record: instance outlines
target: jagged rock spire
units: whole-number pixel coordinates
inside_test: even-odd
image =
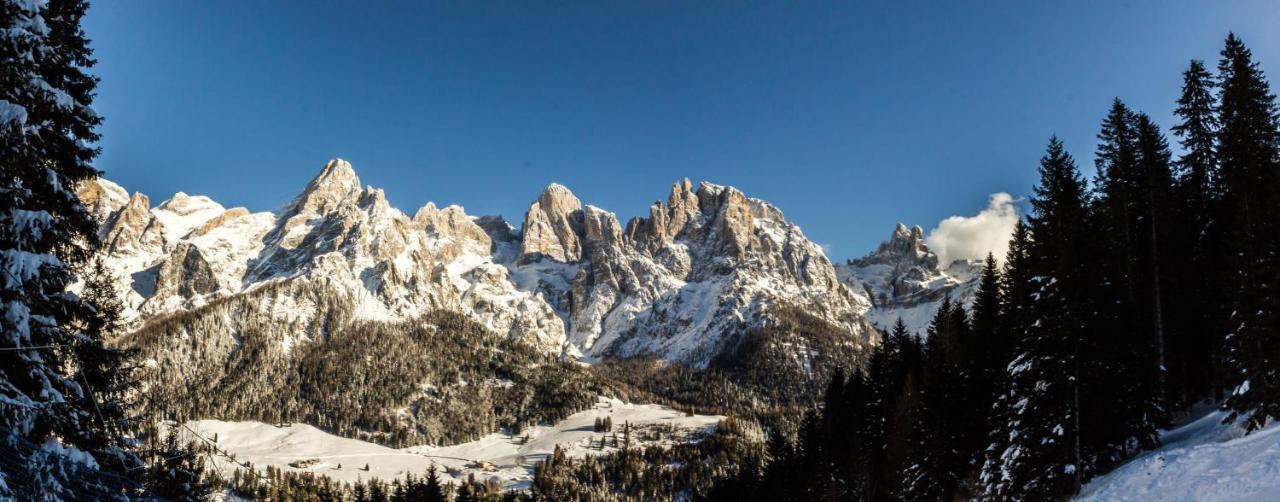
[[[567,187],[553,182],[545,188],[538,198],[530,207],[525,216],[521,249],[521,262],[535,261],[541,257],[545,257],[562,262],[575,262],[582,258],[582,248],[580,236],[583,232],[582,204]]]

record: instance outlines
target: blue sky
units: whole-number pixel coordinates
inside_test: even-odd
[[[1097,124],[1114,96],[1149,113],[1167,127],[1188,58],[1215,59],[1229,29],[1241,35],[1274,81],[1280,70],[1280,1],[1069,2],[432,2],[240,1],[98,0],[85,20],[102,80],[95,106],[106,119],[99,168],[127,188],[150,194],[156,203],[176,191],[209,195],[225,205],[271,211],[296,194],[330,157],[350,159],[364,183],[385,189],[393,204],[410,213],[426,202],[463,205],[471,215],[502,214],[518,225],[527,206],[550,181],[567,185],[584,201],[616,212],[624,221],[665,196],[672,181],[686,177],[732,185],[777,205],[837,260],[866,253],[900,221],[930,227],[949,215],[978,213],[993,191],[1027,195],[1046,139],[1056,133],[1090,171]]]

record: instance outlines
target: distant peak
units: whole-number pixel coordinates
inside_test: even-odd
[[[558,183],[551,183],[542,191],[538,199],[537,204],[548,210],[554,209],[562,211],[571,211],[580,209],[582,205],[579,199],[574,195],[570,189],[565,186]]]
[[[340,158],[336,158],[327,162],[318,175],[313,179],[312,183],[318,183],[331,181],[354,182],[355,187],[359,188],[359,180],[351,164]]]
[[[566,186],[556,182],[552,182],[543,189],[542,194],[563,195],[567,194],[572,196],[572,191]]]
[[[175,193],[172,197],[162,202],[156,209],[167,211],[181,215],[185,215],[204,210],[210,210],[220,212],[225,210],[225,208],[208,197],[200,195],[194,196],[189,195],[180,191]]]
[[[334,159],[327,162],[317,175],[309,182],[301,194],[292,201],[284,210],[288,213],[295,213],[303,210],[322,213],[331,210],[341,201],[346,200],[357,195],[361,187],[360,181],[350,163],[341,159]]]
[[[319,190],[331,193],[343,194],[359,190],[361,184],[351,164],[343,159],[334,159],[327,162],[320,172],[308,185],[307,192],[313,192]]]
[[[911,242],[920,241],[923,239],[923,230],[919,225],[915,225],[909,228],[903,223],[899,222],[895,227],[890,239],[892,241],[907,241]]]

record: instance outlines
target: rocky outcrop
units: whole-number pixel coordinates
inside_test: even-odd
[[[582,204],[564,185],[550,184],[530,207],[525,217],[522,235],[520,261],[526,263],[539,260],[544,257],[561,262],[574,262],[581,259],[582,253],[579,237],[582,233]]]
[[[77,190],[77,196],[85,206],[90,216],[99,222],[106,222],[116,212],[125,206],[129,201],[129,193],[118,185],[108,180],[96,178],[84,182]]]
[[[151,214],[148,196],[135,192],[126,205],[111,218],[104,235],[104,243],[109,252],[116,255],[133,254],[163,250],[164,242],[163,224]]]
[[[203,255],[199,247],[186,242],[177,245],[171,253],[169,258],[160,265],[156,283],[157,294],[169,294],[187,298],[215,293],[223,287],[218,281],[217,274]]]

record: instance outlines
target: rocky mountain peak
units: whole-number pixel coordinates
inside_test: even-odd
[[[287,208],[288,212],[294,214],[304,213],[321,214],[331,211],[343,201],[350,199],[359,195],[361,187],[360,181],[350,163],[341,159],[334,159],[327,162],[321,170],[307,185],[302,192]]]
[[[868,266],[876,264],[888,265],[901,269],[920,266],[930,270],[938,270],[938,258],[928,247],[925,243],[923,229],[917,225],[909,229],[904,223],[898,223],[888,240],[881,243],[874,252],[864,257],[851,261],[854,266]]]
[[[187,216],[199,211],[213,209],[220,212],[224,210],[222,206],[206,196],[190,196],[183,192],[177,192],[170,199],[166,200],[159,205],[156,209],[168,211],[180,216]]]
[[[546,187],[527,211],[522,229],[523,233],[520,256],[520,261],[524,263],[535,261],[543,257],[566,263],[579,260],[582,256],[580,236],[583,232],[582,202],[567,188],[555,182]]]
[[[967,304],[972,300],[977,283],[971,265],[957,261],[945,270],[940,267],[937,255],[930,250],[925,242],[923,229],[919,226],[909,227],[899,222],[888,239],[880,244],[874,252],[840,266],[837,271],[840,279],[852,290],[862,293],[874,307],[868,315],[873,323],[888,328],[901,317],[910,331],[923,332],[944,297]]]

